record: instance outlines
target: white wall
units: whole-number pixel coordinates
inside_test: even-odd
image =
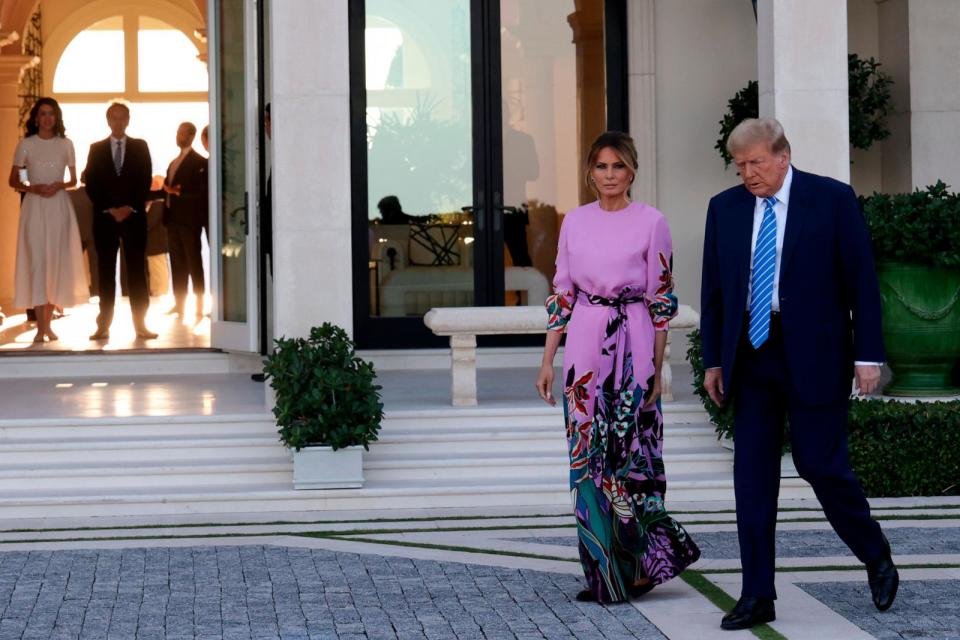
[[[720,120],[726,111],[728,99],[757,75],[757,53],[756,26],[750,3],[725,0],[658,0],[655,4],[657,206],[669,220],[674,239],[674,270],[677,294],[681,303],[699,309],[703,228],[708,200],[713,195],[738,183],[734,168],[725,169],[721,158],[713,147],[718,136]]]

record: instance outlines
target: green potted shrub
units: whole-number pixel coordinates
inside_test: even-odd
[[[960,394],[954,375],[960,355],[960,195],[949,192],[946,184],[939,180],[935,185],[911,193],[889,194],[876,193],[861,199],[873,244],[882,303],[884,341],[893,378],[884,391],[893,396],[948,396]]]
[[[325,322],[321,327],[312,327],[308,338],[281,338],[275,341],[275,351],[268,356],[264,369],[275,395],[274,413],[282,443],[293,450],[294,468],[294,488],[301,489],[361,487],[363,483],[362,464],[362,450],[376,440],[383,416],[383,407],[373,365],[356,356],[354,344],[343,329]]]

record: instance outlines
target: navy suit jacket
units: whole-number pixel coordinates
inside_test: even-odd
[[[854,189],[838,180],[794,170],[789,200],[778,291],[787,367],[796,395],[804,405],[815,406],[841,401],[850,394],[854,361],[885,361],[881,330],[880,299],[868,231]],[[721,366],[728,399],[735,394],[736,357],[746,316],[755,197],[742,184],[716,195],[709,203],[704,242],[701,300],[701,329],[705,367]]]

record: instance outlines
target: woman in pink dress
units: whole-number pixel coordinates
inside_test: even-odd
[[[669,320],[676,315],[677,303],[672,284],[672,242],[666,219],[657,209],[629,200],[627,193],[638,165],[632,138],[621,132],[605,132],[593,143],[585,163],[585,178],[599,199],[566,214],[560,233],[553,293],[547,300],[549,323],[543,362],[536,384],[539,395],[553,405],[553,361],[563,333],[567,333],[563,366],[563,402],[570,463],[570,485],[578,532],[580,557],[589,587],[576,595],[580,601],[618,602],[637,597],[675,576],[700,557],[699,549],[680,524],[667,514],[664,505],[666,483],[662,454],[663,424],[659,401],[662,364]]]

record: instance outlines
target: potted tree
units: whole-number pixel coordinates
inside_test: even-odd
[[[273,409],[282,443],[294,451],[294,488],[299,489],[342,488],[360,487],[363,483],[362,449],[368,449],[370,443],[376,440],[383,416],[383,408],[373,366],[355,355],[355,346],[343,329],[325,322],[321,327],[312,328],[308,338],[281,338],[275,341],[275,351],[267,357],[264,371],[275,393],[275,405]]]
[[[893,378],[884,391],[892,396],[948,396],[960,394],[954,376],[960,353],[960,195],[948,192],[948,186],[939,181],[923,190],[892,195],[875,193],[861,200],[873,243],[882,303],[884,341]]]

